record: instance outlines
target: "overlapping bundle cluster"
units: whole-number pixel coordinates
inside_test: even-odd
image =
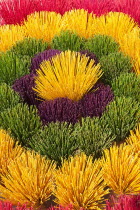
[[[110,210],[136,210],[140,209],[140,131],[140,7],[140,1],[128,0],[51,0],[8,0],[0,2],[0,136],[0,209],[10,210],[14,208],[18,209],[79,210],[99,210],[103,209]]]

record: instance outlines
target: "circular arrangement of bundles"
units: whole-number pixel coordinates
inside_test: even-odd
[[[0,2],[0,128],[0,210],[7,210],[15,209],[20,210],[42,210],[46,209],[51,210],[129,210],[140,210],[140,204],[140,0],[123,0],[119,1],[113,0],[35,0],[8,0]]]

